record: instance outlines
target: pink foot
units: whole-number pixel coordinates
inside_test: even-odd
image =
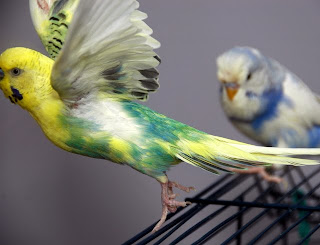
[[[246,170],[234,169],[232,167],[231,171],[242,174],[259,174],[262,178],[268,182],[280,183],[284,180],[282,178],[275,176],[273,176],[267,173],[264,167],[251,167]]]
[[[46,0],[37,0],[38,7],[43,10],[46,14],[48,14],[50,10],[50,8]]]
[[[191,192],[189,191],[194,190],[194,187],[186,187],[179,184],[175,182],[168,181],[165,183],[161,183],[160,182],[161,186],[162,212],[162,215],[160,220],[156,225],[152,231],[152,233],[153,233],[159,230],[164,222],[166,221],[166,218],[169,211],[173,213],[176,212],[177,208],[180,207],[184,207],[192,203],[188,202],[182,202],[174,200],[177,196],[177,194],[174,194],[172,189],[174,187],[186,192]]]

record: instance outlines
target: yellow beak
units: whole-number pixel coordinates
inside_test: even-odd
[[[230,101],[234,101],[233,100],[239,89],[239,85],[236,83],[232,83],[228,82],[230,83],[224,83],[224,87],[225,85],[227,95]]]

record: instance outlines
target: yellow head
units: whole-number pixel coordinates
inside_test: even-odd
[[[5,51],[0,57],[0,88],[6,97],[10,99],[13,104],[18,104],[23,108],[30,111],[36,109],[46,97],[54,92],[50,83],[50,76],[52,67],[54,62],[49,58],[35,51],[24,48],[13,48]]]

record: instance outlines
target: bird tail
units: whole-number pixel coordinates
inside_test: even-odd
[[[211,172],[217,174],[221,171],[232,173],[232,168],[241,169],[245,169],[251,166],[269,166],[275,164],[299,166],[308,165],[315,165],[320,164],[317,160],[288,157],[288,156],[305,155],[320,155],[320,148],[315,148],[311,149],[307,148],[287,148],[265,147],[251,145],[236,141],[209,135],[207,135],[197,142],[184,139],[180,140],[176,147],[176,157],[183,161]]]

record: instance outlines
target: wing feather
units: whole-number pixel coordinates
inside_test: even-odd
[[[29,3],[30,7],[30,11],[32,18],[34,26],[45,48],[48,52],[51,58],[55,59],[58,55],[64,44],[69,25],[71,21],[79,0],[30,0]]]
[[[72,103],[80,99],[90,93],[96,93],[101,92],[110,97],[121,98],[131,100],[147,100],[148,93],[156,91],[159,87],[158,78],[159,73],[156,69],[160,62],[157,54],[152,50],[159,47],[160,43],[151,37],[152,30],[143,20],[147,18],[146,14],[138,10],[139,4],[136,0],[100,0],[86,1],[84,0],[80,2],[67,36],[67,39],[62,51],[54,65],[51,77],[52,86],[59,94],[64,101]]]

